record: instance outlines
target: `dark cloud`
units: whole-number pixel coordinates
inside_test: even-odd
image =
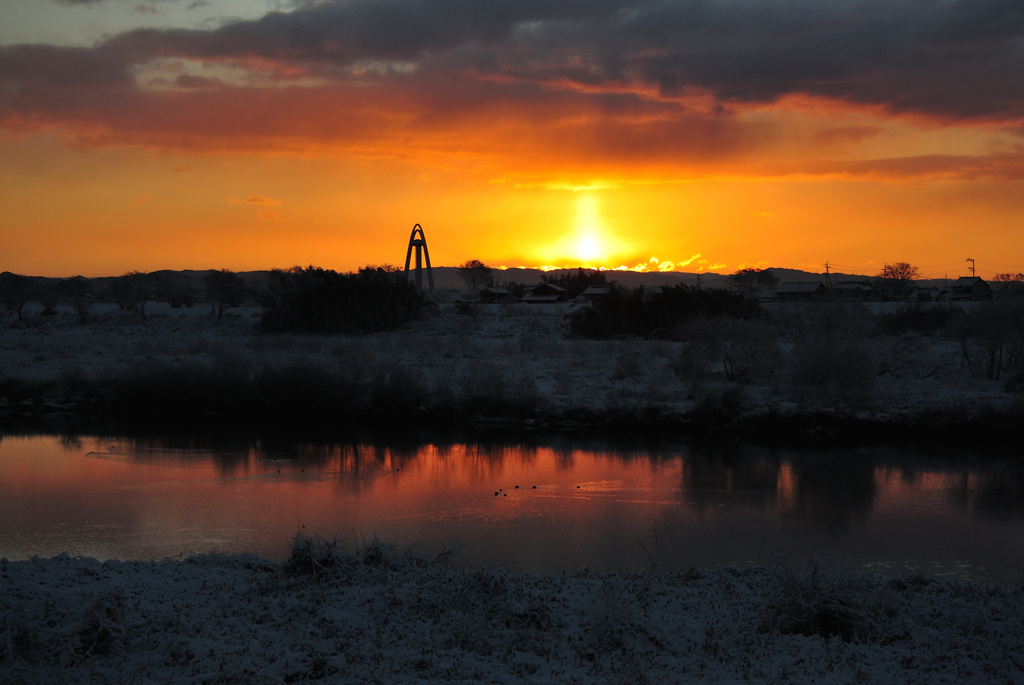
[[[129,66],[120,57],[103,50],[88,48],[66,48],[37,44],[20,46],[0,47],[0,93],[5,94],[0,101],[0,107],[11,101],[17,101],[19,94],[48,93],[58,95],[57,91],[69,90],[77,92],[92,90],[99,92],[133,87],[134,81],[129,72]]]
[[[54,3],[67,6],[92,5],[100,5],[104,3],[104,0],[50,0]],[[208,4],[204,1],[199,2],[194,2],[189,6],[190,8],[194,5]],[[152,0],[158,2],[165,2],[167,1],[176,2],[180,0]],[[143,5],[139,5],[136,9],[139,7],[143,7]]]
[[[1024,10],[1019,0],[866,0],[856,3],[816,0],[779,2],[695,0],[494,0],[342,0],[290,3],[295,9],[205,30],[136,30],[112,37],[89,49],[29,45],[0,47],[0,126],[26,125],[25,121],[88,121],[90,130],[155,131],[161,121],[169,140],[190,135],[171,118],[178,111],[190,127],[219,119],[201,108],[221,106],[243,120],[240,129],[258,136],[289,135],[298,121],[306,135],[349,136],[294,110],[290,101],[322,100],[339,109],[334,117],[371,136],[381,125],[375,100],[393,108],[394,121],[454,131],[460,122],[518,117],[527,133],[541,139],[564,122],[584,122],[577,128],[566,126],[553,138],[614,159],[647,152],[702,157],[756,143],[756,136],[771,133],[737,125],[728,112],[790,96],[809,96],[949,122],[1003,122],[1011,132],[1024,115]],[[180,59],[259,66],[278,88],[233,87],[214,76],[175,75],[164,82],[181,88],[173,98],[139,88],[134,75],[155,59]],[[852,128],[821,134],[836,142],[873,136],[872,129]],[[701,93],[715,106],[692,112],[672,98]],[[299,77],[320,79],[318,89],[286,88]],[[227,123],[208,125],[213,135],[229,135]],[[253,116],[238,114],[254,101],[261,107]],[[645,89],[659,97],[639,97]]]
[[[767,169],[769,175],[778,176],[803,175],[871,180],[896,179],[912,180],[917,179],[942,179],[950,181],[977,181],[981,180],[1012,181],[1024,180],[1024,157],[1018,154],[997,154],[977,156],[935,154],[900,158],[818,162],[802,162],[775,166]]]
[[[358,2],[324,2],[305,5],[292,12],[272,12],[257,20],[233,22],[212,31],[173,31],[137,30],[111,39],[104,48],[132,56],[157,51],[206,58],[248,56],[328,63],[338,65],[365,59],[413,59],[463,48],[471,52],[501,50],[513,29],[523,22],[560,20],[613,7],[617,4],[598,0],[572,0],[556,3],[546,0],[482,3],[471,0],[374,0]]]
[[[665,4],[638,9],[620,27],[629,37],[627,43],[655,52],[621,60],[621,50],[611,53],[612,64],[634,70],[669,93],[693,87],[705,88],[724,100],[742,102],[772,101],[787,95],[804,94],[944,118],[1019,118],[1024,98],[1024,90],[1013,85],[1021,76],[1024,35],[1013,16],[1021,11],[1005,0],[971,0],[970,6],[985,6],[989,11],[960,11],[962,5],[925,0],[897,3],[888,2],[836,3],[831,2],[673,5]]]
[[[337,67],[363,60],[433,60],[454,69],[471,67],[484,74],[511,74],[523,78],[563,78],[586,85],[625,80],[654,84],[667,96],[696,88],[707,90],[725,102],[768,102],[787,95],[804,94],[944,118],[984,119],[1019,118],[1024,107],[1024,8],[1018,0],[966,0],[954,3],[931,0],[869,0],[859,3],[808,1],[778,3],[693,1],[661,2],[593,0],[552,3],[547,0],[481,3],[476,0],[378,0],[363,2],[325,2],[306,4],[291,13],[275,12],[253,21],[231,23],[213,31],[137,31],[114,38],[100,48],[133,60],[159,53],[205,58],[252,56]]]

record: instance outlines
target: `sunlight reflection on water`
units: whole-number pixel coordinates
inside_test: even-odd
[[[714,451],[684,446],[654,450],[625,450],[567,445],[456,444],[403,447],[362,444],[196,444],[189,442],[95,438],[64,441],[52,436],[5,437],[0,442],[0,556],[15,559],[69,553],[100,558],[159,559],[203,552],[254,553],[282,560],[294,534],[320,535],[352,548],[374,537],[398,545],[416,545],[429,557],[454,544],[462,545],[459,563],[546,572],[582,569],[645,570],[654,563],[666,570],[755,561],[768,563],[775,554],[819,554],[895,576],[908,571],[1002,583],[1024,580],[1024,482],[1021,465],[998,459],[950,460],[886,449],[815,452],[748,448]]]

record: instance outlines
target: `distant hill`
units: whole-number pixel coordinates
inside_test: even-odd
[[[628,288],[660,286],[681,284],[711,288],[727,288],[729,274],[685,272],[656,272],[604,271],[607,280]],[[205,277],[209,270],[160,270],[151,273],[155,280],[169,287],[201,293],[205,292]],[[496,285],[514,283],[533,285],[542,282],[544,276],[554,277],[577,269],[560,269],[546,272],[540,269],[522,268],[495,269],[493,273]],[[432,268],[435,288],[439,290],[460,290],[466,287],[459,275],[458,268],[441,266]],[[825,282],[824,274],[794,269],[770,267],[766,270],[776,276],[780,282]],[[256,271],[238,272],[250,289],[258,291],[263,289],[271,270]],[[833,284],[845,281],[862,281],[876,278],[868,275],[833,273],[829,275]],[[923,279],[914,282],[921,287],[941,287],[956,279]],[[97,286],[101,287],[113,280],[116,276],[90,278]],[[63,279],[32,276],[32,281],[54,281]],[[5,272],[0,275],[0,280],[13,274]]]

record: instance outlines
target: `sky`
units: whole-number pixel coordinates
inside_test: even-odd
[[[927,278],[1024,272],[1024,5],[1018,0],[487,0],[0,0],[0,271],[49,276],[106,276],[136,270],[225,268],[240,271],[310,264],[347,272],[372,263],[403,266],[413,226],[421,225],[434,266],[452,266],[476,258],[494,267],[587,267],[725,273],[768,266],[874,275],[887,263],[910,262]]]

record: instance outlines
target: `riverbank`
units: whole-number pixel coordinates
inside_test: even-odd
[[[99,561],[69,556],[0,563],[0,680],[7,682],[101,682],[268,683],[303,682],[764,682],[1015,682],[1024,679],[1023,590],[920,577],[880,578],[812,559],[667,573],[652,558],[649,573],[534,574],[469,566],[446,550],[432,557],[372,543],[350,553],[320,540],[299,539],[289,559],[280,563],[250,556],[195,555],[162,562]],[[684,340],[575,340],[564,337],[563,310],[497,308],[464,317],[448,309],[401,332],[363,337],[258,335],[253,332],[255,310],[232,311],[221,320],[207,311],[151,308],[144,322],[122,312],[98,310],[85,326],[64,315],[0,327],[2,419],[7,426],[47,423],[89,434],[171,424],[223,433],[233,428],[315,431],[434,428],[649,436],[660,431],[672,436],[852,444],[858,440],[971,442],[990,435],[1019,436],[1020,396],[964,367],[955,342],[935,335],[869,336],[862,314],[852,314],[842,336],[807,338],[810,324],[696,325]]]
[[[430,682],[640,683],[673,682],[852,682],[1007,683],[1024,679],[1024,593],[1021,588],[996,588],[910,577],[895,580],[860,574],[817,560],[782,559],[776,564],[663,573],[538,575],[495,569],[463,569],[445,552],[434,558],[372,542],[350,553],[317,539],[297,539],[290,558],[281,564],[250,556],[199,555],[165,562],[98,561],[66,556],[0,564],[0,599],[4,621],[0,629],[0,676],[7,682],[150,682],[207,683],[368,682],[407,683]]]
[[[90,426],[112,424],[121,433],[128,427],[276,426],[305,431],[364,429],[459,430],[500,429],[719,440],[722,436],[760,442],[908,441],[971,442],[983,435],[989,444],[1014,444],[1024,431],[1024,395],[1004,379],[982,378],[966,364],[962,344],[937,334],[878,335],[871,327],[875,314],[861,307],[830,311],[830,333],[817,330],[822,308],[792,306],[772,312],[770,322],[704,321],[693,323],[675,340],[588,340],[567,338],[565,317],[573,306],[479,306],[473,315],[458,314],[450,305],[400,331],[369,336],[313,336],[256,334],[257,307],[230,310],[221,319],[202,307],[172,309],[153,304],[145,320],[113,308],[97,308],[85,325],[70,311],[0,327],[0,419],[8,430],[88,431]]]

